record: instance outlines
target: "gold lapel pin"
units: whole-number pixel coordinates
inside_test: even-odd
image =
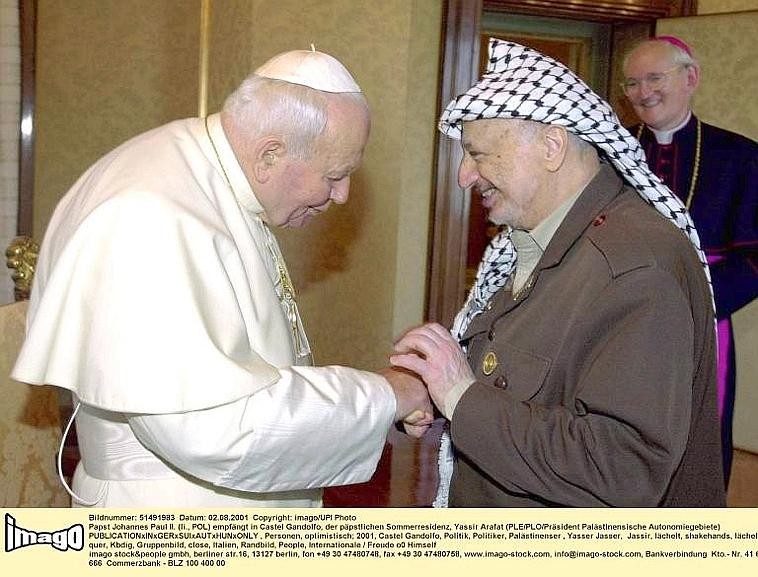
[[[485,356],[482,363],[482,370],[484,375],[488,376],[492,374],[498,365],[498,360],[496,355],[493,351],[489,351]]]

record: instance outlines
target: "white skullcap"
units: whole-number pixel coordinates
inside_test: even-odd
[[[258,76],[292,83],[331,93],[360,93],[361,90],[348,70],[335,58],[327,54],[313,50],[297,50],[282,53],[270,59],[253,73]]]

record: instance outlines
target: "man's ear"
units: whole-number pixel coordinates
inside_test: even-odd
[[[689,89],[691,94],[695,91],[699,84],[700,74],[699,66],[691,65],[687,66],[685,71],[687,75],[687,86]]]
[[[285,155],[285,146],[281,139],[274,137],[267,137],[260,140],[253,149],[253,177],[260,183],[264,183],[268,181],[279,160]]]
[[[543,141],[545,148],[545,165],[548,171],[555,172],[560,169],[565,159],[567,153],[569,136],[565,127],[557,125],[546,125],[543,131]]]

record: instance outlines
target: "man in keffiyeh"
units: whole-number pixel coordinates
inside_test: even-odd
[[[477,84],[449,104],[440,121],[440,131],[462,141],[463,157],[458,176],[461,187],[482,195],[489,219],[505,228],[485,252],[473,290],[450,331],[434,323],[410,330],[397,344],[392,363],[421,375],[439,411],[450,421],[449,432],[443,436],[437,506],[479,507],[504,506],[651,506],[700,507],[725,505],[716,401],[716,349],[713,304],[706,265],[693,224],[680,201],[649,171],[638,143],[621,125],[609,106],[562,64],[523,46],[492,39],[487,73]]]

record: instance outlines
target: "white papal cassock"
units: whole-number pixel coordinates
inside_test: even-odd
[[[373,474],[395,411],[394,393],[382,376],[344,367],[309,367],[296,357],[292,325],[282,301],[277,244],[261,219],[262,210],[225,137],[218,114],[207,118],[176,121],[136,137],[102,158],[80,178],[56,209],[42,245],[30,304],[26,340],[12,375],[16,380],[68,388],[82,404],[76,420],[82,459],[74,475],[73,492],[99,506],[319,506],[322,487],[366,481]]]

